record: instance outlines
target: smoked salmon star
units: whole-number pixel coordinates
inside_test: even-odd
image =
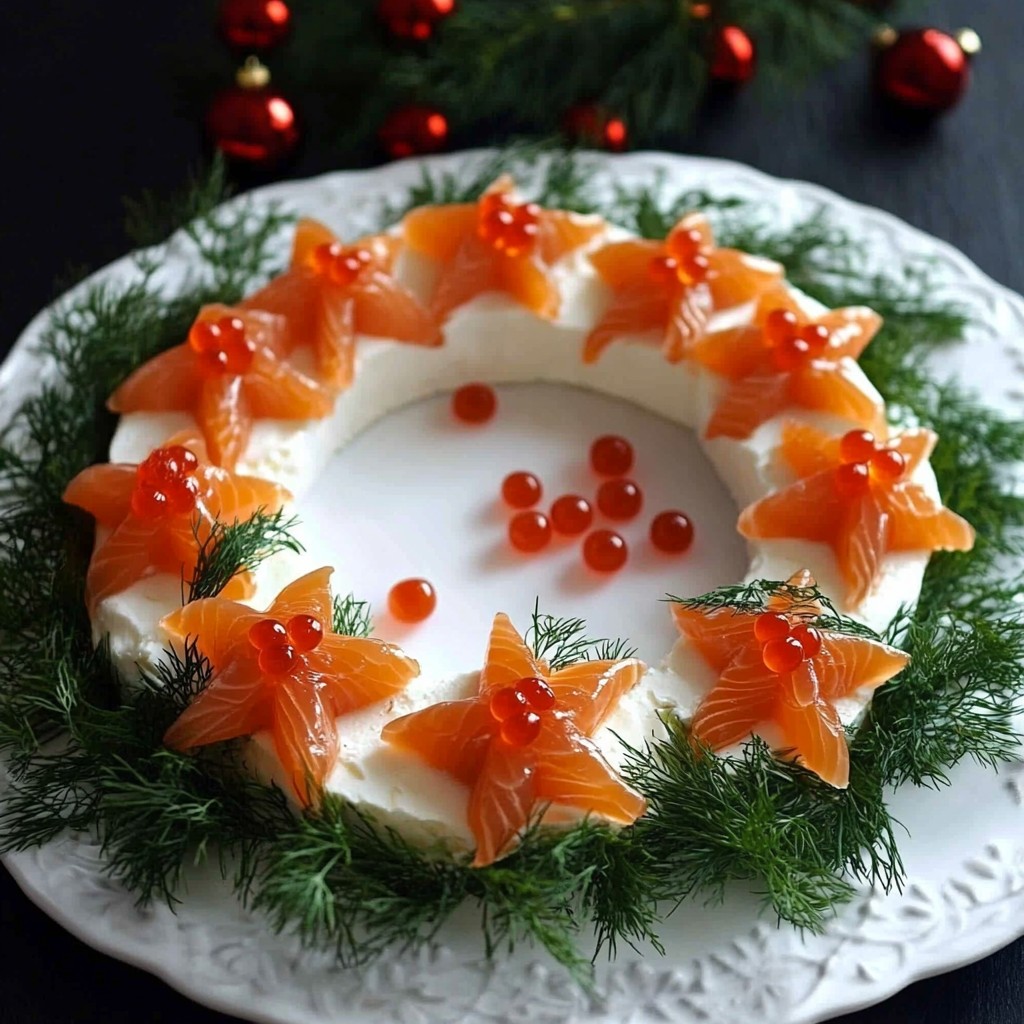
[[[284,316],[285,323],[281,336],[285,354],[304,344],[312,347],[318,379],[332,388],[343,389],[352,384],[357,334],[429,346],[441,345],[442,337],[436,320],[424,309],[412,293],[393,276],[393,266],[400,243],[398,239],[385,235],[367,237],[347,246],[329,229],[315,220],[303,219],[297,224],[290,268],[240,304],[242,308]]]
[[[329,588],[330,568],[321,568],[289,584],[264,613],[220,597],[195,601],[166,617],[162,624],[176,640],[192,639],[214,669],[208,684],[164,734],[165,746],[183,751],[267,730],[296,799],[303,805],[312,804],[335,764],[339,748],[337,718],[400,692],[418,672],[418,665],[397,648],[378,639],[344,636],[332,632],[332,602]]]
[[[421,207],[412,211],[403,220],[403,236],[410,249],[434,260],[441,266],[429,309],[441,321],[453,311],[483,292],[502,291],[543,318],[554,319],[560,310],[560,293],[549,271],[552,264],[597,236],[605,225],[599,218],[581,216],[563,211],[543,209],[534,203],[516,203],[511,196],[513,182],[505,176],[494,183],[476,203]]]
[[[844,788],[849,784],[849,753],[844,728],[835,703],[860,691],[873,691],[904,668],[910,656],[882,642],[817,627],[821,607],[813,596],[814,580],[805,570],[795,575],[759,612],[719,607],[708,609],[693,603],[677,603],[672,609],[677,626],[719,678],[698,707],[690,726],[693,741],[716,752],[741,743],[756,732],[771,743],[780,757],[795,761],[833,787]]]
[[[807,318],[786,288],[777,288],[762,296],[752,325],[707,334],[692,350],[693,360],[728,379],[728,386],[711,414],[705,433],[706,438],[726,437],[739,440],[749,437],[759,426],[792,406],[832,414],[873,430],[884,427],[884,408],[878,397],[864,390],[856,375],[854,362],[881,327],[881,318],[866,306],[832,310],[814,321]]]
[[[663,353],[669,362],[681,361],[704,332],[711,312],[749,301],[782,279],[782,266],[766,260],[757,260],[737,250],[716,247],[710,225],[702,214],[693,213],[681,218],[663,242],[638,239],[610,243],[591,254],[590,260],[612,294],[608,307],[584,342],[584,362],[595,362],[608,345],[624,336],[661,331]]]
[[[85,599],[91,611],[104,599],[157,572],[171,573],[188,583],[194,575],[198,554],[216,521],[248,520],[257,510],[275,513],[290,496],[284,488],[259,478],[236,475],[209,463],[204,442],[186,432],[169,440],[166,445],[153,451],[141,464],[104,464],[87,467],[68,484],[62,499],[93,514],[98,526],[110,531],[93,553],[86,579]],[[224,596],[246,597],[253,591],[249,573],[241,573],[230,582]]]
[[[787,424],[783,431],[781,457],[800,479],[746,508],[739,517],[738,531],[747,538],[769,539],[796,538],[828,544],[834,552],[846,586],[846,607],[856,608],[879,582],[883,557],[891,552],[951,550],[968,551],[974,543],[974,530],[964,519],[945,507],[912,478],[916,466],[931,454],[938,437],[924,428],[904,432],[890,442],[879,442],[869,431],[854,430],[836,438],[806,425]]]
[[[233,470],[248,442],[255,419],[303,420],[327,417],[333,405],[331,393],[282,359],[285,318],[258,311],[211,305],[202,308],[185,342],[158,355],[134,371],[108,399],[108,409],[116,413],[184,411],[193,414],[213,463]]]
[[[508,854],[519,836],[549,802],[568,807],[620,824],[630,824],[645,811],[645,801],[614,772],[590,738],[643,673],[644,665],[635,659],[582,662],[552,672],[531,651],[505,614],[496,615],[476,697],[432,705],[386,724],[383,739],[416,755],[435,768],[454,777],[469,788],[468,823],[477,843],[473,866],[483,867]]]

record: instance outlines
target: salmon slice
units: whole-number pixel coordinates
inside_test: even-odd
[[[506,615],[498,613],[493,624],[477,697],[438,704],[387,723],[381,738],[412,753],[470,787],[466,818],[477,844],[473,866],[485,866],[508,853],[524,830],[552,803],[573,807],[619,823],[630,823],[645,810],[645,800],[618,777],[589,738],[641,676],[645,667],[634,659],[577,664],[552,673],[535,656]],[[506,736],[507,721],[492,709],[507,691],[526,679],[545,679],[554,695],[554,705],[535,710],[536,732],[522,743]]]
[[[691,641],[704,659],[714,670],[720,672],[727,666],[739,648],[751,637],[756,614],[727,609],[711,613],[699,608],[692,608],[674,602],[672,606],[673,618],[682,635]]]
[[[448,263],[453,260],[467,237],[475,235],[478,218],[477,203],[419,207],[409,212],[402,221],[403,237],[409,248],[442,263]]]
[[[437,346],[442,343],[443,337],[436,321],[411,294],[391,277],[380,272],[371,272],[360,285],[355,306],[355,327],[360,334],[387,338],[425,346]]]
[[[849,785],[849,751],[843,726],[838,713],[832,705],[823,700],[803,705],[794,700],[781,699],[777,701],[773,719],[784,736],[788,747],[776,752],[787,759],[794,761],[835,788],[844,789]]]
[[[587,217],[565,211],[551,210],[545,212],[538,226],[538,241],[541,260],[546,264],[550,265],[590,242],[604,230],[604,221],[598,217]]]
[[[975,530],[967,521],[949,509],[937,506],[936,502],[918,485],[908,484],[886,496],[887,508],[892,520],[889,538],[889,549],[893,551],[931,550],[960,551],[971,550],[975,540]]]
[[[662,243],[644,240],[632,240],[610,243],[589,254],[588,258],[605,284],[614,291],[636,288],[641,282],[650,282],[650,269],[652,260],[663,254],[664,248]]]
[[[158,412],[187,410],[192,407],[198,385],[194,354],[188,345],[179,345],[150,359],[130,374],[108,399],[107,406],[112,413],[127,413],[144,410]]]
[[[613,297],[599,320],[584,341],[583,356],[584,363],[594,363],[609,345],[625,335],[644,334],[655,330],[662,331],[669,317],[668,300],[662,292],[653,288],[630,292],[624,292]]]
[[[911,660],[908,654],[898,649],[882,643],[864,644],[859,638],[832,633],[827,646],[827,655],[832,671],[824,672],[818,686],[821,698],[831,701],[849,697],[861,689],[874,689],[890,679],[905,667]]]
[[[720,672],[719,681],[701,703],[691,723],[691,735],[697,743],[716,752],[735,745],[748,738],[760,725],[773,717],[776,708],[778,691],[777,679],[766,672],[759,647],[749,646],[733,651],[729,662]],[[746,638],[752,637],[752,627]]]
[[[291,420],[299,420],[323,418],[330,414],[333,406],[333,399],[327,391],[309,378],[282,362],[268,359],[260,362],[257,372],[245,384],[245,396],[253,417],[257,419],[265,418]]]
[[[715,309],[725,309],[747,303],[781,280],[784,270],[778,263],[760,264],[754,262],[742,251],[718,248],[708,254],[709,267],[708,282]]]
[[[843,520],[847,505],[837,492],[831,472],[801,480],[747,507],[741,512],[737,526],[738,532],[747,539],[784,539],[798,536],[809,541],[831,543],[837,532],[837,524]]]
[[[766,369],[765,348],[761,328],[755,324],[708,333],[696,341],[691,351],[694,359],[707,369],[734,380],[754,375]]]
[[[831,435],[805,423],[788,422],[783,425],[780,449],[783,459],[796,476],[801,478],[834,469],[840,462],[840,437]]]
[[[889,547],[891,523],[890,517],[875,493],[870,491],[858,500],[849,501],[843,510],[840,529],[833,535],[832,544],[841,574],[847,586],[846,601],[853,608],[862,603],[879,579],[882,560]]]
[[[554,319],[558,314],[560,306],[560,296],[558,288],[541,264],[529,259],[504,259],[499,265],[500,288],[522,305],[544,319]]]
[[[810,365],[790,374],[790,396],[793,403],[811,410],[826,412],[845,419],[855,426],[874,431],[878,436],[884,436],[887,429],[884,405],[880,400],[864,392],[855,375],[853,362],[843,361],[834,364],[816,361]]]
[[[781,374],[755,375],[731,382],[709,419],[705,432],[705,438],[727,437],[738,440],[750,437],[758,427],[783,411],[790,403],[790,388],[789,375]]]
[[[68,485],[62,497],[63,501],[81,508],[93,516],[97,523],[112,529],[121,523],[130,504],[131,495],[136,485],[136,466],[127,464],[103,464],[88,467],[77,475]]]
[[[311,218],[301,218],[296,225],[293,241],[291,263],[292,267],[314,266],[314,251],[319,247],[325,245],[330,246],[338,241],[337,235],[322,223]]]
[[[475,233],[469,236],[450,261],[443,269],[436,285],[429,309],[431,315],[438,321],[445,319],[458,307],[465,304],[480,294],[491,291],[499,290],[503,282],[501,265],[497,263],[492,250],[476,237]]]
[[[184,750],[268,730],[279,761],[299,804],[312,804],[338,759],[337,717],[396,693],[418,670],[418,665],[391,646],[375,640],[339,636],[331,631],[332,604],[328,584],[331,569],[320,569],[295,580],[263,614],[221,597],[195,601],[163,619],[165,629],[180,640],[191,636],[202,653],[209,659],[215,672],[205,688],[164,735],[165,745]],[[289,670],[268,676],[260,665],[260,653],[248,637],[253,624],[271,618],[286,626],[294,615],[314,615],[325,629],[322,640],[314,649],[298,654]]]

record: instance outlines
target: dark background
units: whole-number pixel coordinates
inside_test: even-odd
[[[34,313],[53,296],[54,282],[73,267],[97,267],[125,252],[121,197],[175,189],[203,151],[195,120],[183,105],[178,73],[192,62],[213,66],[221,58],[210,3],[113,0],[81,4],[65,0],[4,0],[0,36],[0,97],[3,101],[0,238],[5,254],[0,284],[0,357]],[[933,0],[920,4],[920,22],[953,29],[966,22],[979,31],[984,43],[969,94],[952,114],[925,131],[886,116],[871,98],[867,51],[781,102],[750,91],[712,107],[689,135],[673,141],[677,151],[736,159],[778,176],[806,179],[891,212],[960,248],[998,281],[1024,292],[1024,6],[1020,0]],[[229,1019],[197,1007],[149,976],[97,954],[69,936],[30,904],[5,872],[0,871],[0,1017],[3,1024],[135,1024],[139,1021],[215,1024]],[[1024,1020],[1024,939],[979,964],[915,985],[884,1004],[843,1019],[843,1024],[1016,1024]],[[332,169],[314,131],[288,176],[300,177]],[[298,20],[304,3],[294,0]]]

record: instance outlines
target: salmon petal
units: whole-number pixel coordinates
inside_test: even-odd
[[[191,638],[202,653],[216,669],[227,668],[237,651],[246,656],[249,652],[248,630],[266,615],[239,603],[217,597],[197,600],[183,606],[164,617],[160,625],[175,638],[181,640]]]
[[[688,235],[692,232],[697,232],[700,238],[700,246],[712,249],[715,245],[714,235],[709,222],[705,214],[693,211],[684,215],[669,232],[666,240],[666,244],[673,242],[676,237],[682,235]]]
[[[315,345],[320,294],[323,288],[320,278],[311,270],[299,268],[291,270],[277,276],[252,295],[241,302],[239,308],[261,311],[283,317],[284,327],[278,334],[272,347],[276,354],[283,356],[302,345]]]
[[[376,271],[370,273],[354,287],[355,305],[355,328],[361,334],[389,338],[427,346],[436,346],[442,344],[442,334],[436,322],[410,291],[389,275]]]
[[[481,695],[486,695],[496,689],[512,685],[522,678],[544,676],[542,667],[505,613],[498,613],[493,621],[484,667],[481,673],[479,687]]]
[[[198,372],[194,353],[187,344],[181,344],[152,358],[137,369],[116,389],[107,402],[108,410],[117,413],[144,411],[177,411],[192,409],[199,396],[202,379]]]
[[[790,397],[789,390],[791,375],[781,374],[762,375],[758,374],[731,383],[709,419],[705,433],[706,438],[711,439],[722,436],[739,440],[747,438],[759,427],[788,406]]]
[[[468,238],[465,244],[459,248],[453,259],[443,267],[436,283],[429,310],[431,317],[437,322],[441,322],[458,307],[465,304],[480,294],[499,289],[501,285],[498,258],[504,259],[474,236]]]
[[[481,773],[488,746],[497,724],[486,703],[476,698],[439,703],[388,722],[380,733],[384,741],[414,754],[433,767],[450,775],[467,785],[473,785]]]
[[[781,733],[784,748],[777,752],[795,761],[833,787],[845,789],[849,782],[849,753],[844,728],[836,710],[824,700],[805,705],[784,699],[778,701],[774,719]]]
[[[709,370],[735,380],[750,376],[765,369],[766,355],[762,332],[759,327],[750,325],[706,334],[698,340],[691,352],[693,358]]]
[[[641,288],[620,292],[614,296],[585,340],[582,359],[586,363],[594,363],[611,343],[626,335],[636,335],[664,328],[669,318],[669,299],[661,290],[648,285]]]
[[[828,329],[830,336],[828,354],[831,360],[843,356],[857,359],[882,327],[883,318],[871,308],[861,306],[836,309],[828,312],[815,322]]]
[[[770,288],[760,296],[755,317],[756,322],[763,325],[769,314],[774,311],[781,310],[791,312],[802,322],[805,318],[803,311],[794,293],[784,284],[780,282],[776,287]]]
[[[813,659],[821,682],[821,696],[830,702],[849,696],[862,687],[874,689],[886,682],[902,670],[910,662],[910,656],[904,652],[883,643],[864,638],[825,632],[822,652]]]
[[[298,221],[294,235],[291,262],[292,267],[313,267],[313,252],[319,245],[329,245],[339,242],[338,236],[322,223],[311,218],[303,218]]]
[[[85,596],[87,606],[92,612],[102,600],[121,592],[140,580],[154,574],[158,568],[153,564],[154,538],[153,524],[129,516],[113,531],[93,554],[86,577]]]
[[[791,421],[783,425],[780,449],[783,459],[797,477],[804,478],[835,469],[840,464],[839,447],[839,439],[819,429],[808,424]]]
[[[890,528],[890,517],[872,490],[857,501],[849,502],[842,516],[842,526],[833,544],[840,572],[847,585],[846,600],[848,607],[856,607],[865,599],[879,579],[882,560],[889,546]]]
[[[712,668],[720,673],[728,666],[738,651],[754,641],[753,625],[758,614],[738,611],[731,609],[720,609],[710,612],[673,603],[672,611],[675,622],[682,635],[689,639]]]
[[[219,472],[212,480],[212,495],[207,501],[207,508],[213,518],[228,521],[236,520],[244,521],[260,510],[271,513],[278,511],[291,496],[287,489],[275,483],[260,478]]]
[[[927,428],[917,428],[902,431],[894,440],[891,446],[901,453],[907,461],[905,476],[912,475],[920,463],[929,458],[934,450],[938,440],[937,434]]]
[[[411,249],[444,263],[452,262],[465,239],[475,237],[478,215],[477,204],[471,203],[420,207],[409,212],[402,221],[403,235],[406,243]]]
[[[65,490],[61,500],[83,509],[94,517],[98,523],[114,529],[130,512],[131,495],[136,485],[136,466],[124,464],[103,464],[88,467],[75,476]]]
[[[729,249],[718,249],[708,254],[709,269],[708,280],[715,309],[724,309],[747,303],[778,283],[782,277],[783,267],[776,263],[765,265],[756,264],[745,252]]]
[[[643,662],[631,658],[617,661],[608,660],[576,663],[558,671],[548,677],[548,682],[557,699],[563,700],[570,694],[579,694],[579,698],[572,701],[573,710],[572,717],[581,734],[590,735],[600,727],[622,697],[638,683],[646,668]]]
[[[196,410],[196,418],[205,440],[213,463],[231,471],[247,446],[252,427],[252,419],[246,394],[243,388],[243,378],[236,376],[217,376],[203,380]]]
[[[589,254],[588,258],[605,284],[614,291],[631,290],[639,286],[646,287],[651,284],[650,269],[652,260],[664,253],[664,244],[652,241],[637,239],[628,241],[610,243]]]
[[[951,510],[941,506],[919,485],[910,483],[894,487],[881,498],[891,519],[891,533],[889,539],[889,550],[898,551],[927,550],[942,550],[965,551],[974,547],[975,531],[968,522]]]
[[[300,679],[286,677],[273,687],[273,719],[272,734],[276,752],[283,767],[291,780],[294,793],[301,805],[306,806],[312,804],[337,760],[338,740],[334,718],[324,706],[315,687]]]
[[[789,393],[793,403],[808,409],[826,412],[847,419],[857,426],[872,430],[881,436],[885,436],[886,425],[883,404],[864,391],[854,376],[855,363],[845,358],[836,363],[815,361],[789,375],[790,386]]]
[[[765,667],[759,646],[749,646],[737,653],[698,708],[691,723],[691,735],[694,740],[716,752],[741,742],[750,736],[756,727],[773,716],[778,696],[779,677]]]
[[[350,385],[354,377],[355,366],[356,298],[348,289],[342,289],[332,285],[320,288],[311,303],[314,311],[312,339],[319,378],[332,388],[343,389]]]
[[[541,260],[546,264],[550,265],[592,240],[604,230],[605,222],[600,217],[588,217],[566,211],[546,210],[540,214],[539,221],[538,241]]]
[[[293,581],[284,588],[267,611],[267,615],[277,619],[284,623],[294,616],[300,614],[313,616],[320,620],[326,632],[333,620],[333,609],[329,581],[334,569],[327,567],[323,567],[312,571]]]
[[[818,542],[832,543],[847,506],[836,490],[833,473],[829,471],[796,482],[745,508],[740,514],[737,527],[739,533],[749,539],[775,539],[798,538]]]
[[[418,663],[404,655],[399,648],[378,639],[348,637],[332,634],[325,636],[315,650],[307,656],[310,665],[324,677],[327,692],[331,695],[335,714],[342,715],[387,698],[401,691],[419,671]]]
[[[248,405],[254,417],[293,420],[324,418],[331,413],[333,405],[332,396],[325,388],[287,364],[269,358],[260,362],[257,371],[244,377],[244,390]]]
[[[499,264],[501,287],[519,303],[545,319],[553,319],[557,316],[560,306],[560,294],[556,285],[542,266],[532,256],[531,257],[506,258]]]
[[[232,663],[212,677],[205,687],[165,733],[162,743],[169,748],[182,751],[255,733],[270,725],[271,713],[266,697],[266,690],[254,672],[255,667],[251,660],[248,664],[238,661]]]
[[[674,296],[668,307],[668,319],[663,344],[663,353],[670,363],[677,363],[690,354],[694,344],[704,333],[711,311],[710,293],[704,287],[685,288],[680,296]]]
[[[488,747],[479,777],[476,781],[470,797],[467,815],[470,828],[477,842],[476,852],[471,867],[483,867],[489,865],[507,853],[521,831],[527,826],[535,801],[535,779],[532,764],[523,757],[522,752],[503,743],[491,743]]]

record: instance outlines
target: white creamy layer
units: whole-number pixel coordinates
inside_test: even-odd
[[[390,411],[477,379],[493,383],[554,382],[583,387],[628,401],[692,429],[740,509],[793,479],[775,454],[784,419],[806,422],[837,433],[851,426],[845,419],[794,409],[760,427],[749,440],[703,439],[703,430],[725,386],[723,379],[690,363],[667,364],[654,335],[625,339],[607,348],[596,365],[582,363],[582,342],[611,296],[580,251],[555,268],[564,300],[557,322],[543,321],[501,294],[484,294],[456,311],[446,325],[444,346],[433,349],[370,338],[358,339],[355,383],[338,398],[332,416],[315,422],[258,421],[237,471],[277,481],[293,491],[301,519],[301,498],[333,453]],[[456,699],[475,693],[476,671],[447,678],[417,677],[403,694],[338,720],[342,753],[327,786],[412,838],[444,838],[468,847],[471,840],[465,818],[467,794],[462,784],[381,742],[380,731],[387,720],[440,701]],[[624,700],[595,740],[611,764],[621,765],[624,753],[618,736],[635,747],[664,731],[657,713],[668,708],[687,719],[716,679],[685,639],[679,641]],[[101,604],[93,624],[97,638],[108,633],[118,666],[130,677],[134,664],[150,665],[166,641],[157,628],[158,619],[179,604],[180,582],[168,576],[154,576]],[[751,541],[748,578],[785,579],[800,568],[809,568],[827,594],[843,593],[835,557],[826,545],[800,541]],[[879,585],[859,608],[846,611],[879,630],[885,627],[901,604],[915,603],[929,554],[922,552],[886,556]],[[185,413],[133,413],[122,417],[111,446],[111,462],[138,462],[175,431],[194,425]],[[266,562],[258,572],[253,607],[266,607],[283,584],[310,566],[287,554]],[[422,296],[429,290],[435,268],[422,258],[405,253],[395,273]],[[263,776],[277,778],[279,770],[268,736],[260,735],[250,745],[251,766]],[[714,315],[709,331],[751,322],[753,304]],[[865,694],[842,703],[843,721],[853,722],[870,697]],[[937,485],[929,464],[922,463],[914,477],[938,498]],[[862,391],[880,401],[880,395],[853,361],[850,366]],[[823,308],[805,296],[798,296],[808,315],[818,315]],[[344,577],[334,576],[334,592],[347,592]],[[296,362],[310,354],[299,349]]]

